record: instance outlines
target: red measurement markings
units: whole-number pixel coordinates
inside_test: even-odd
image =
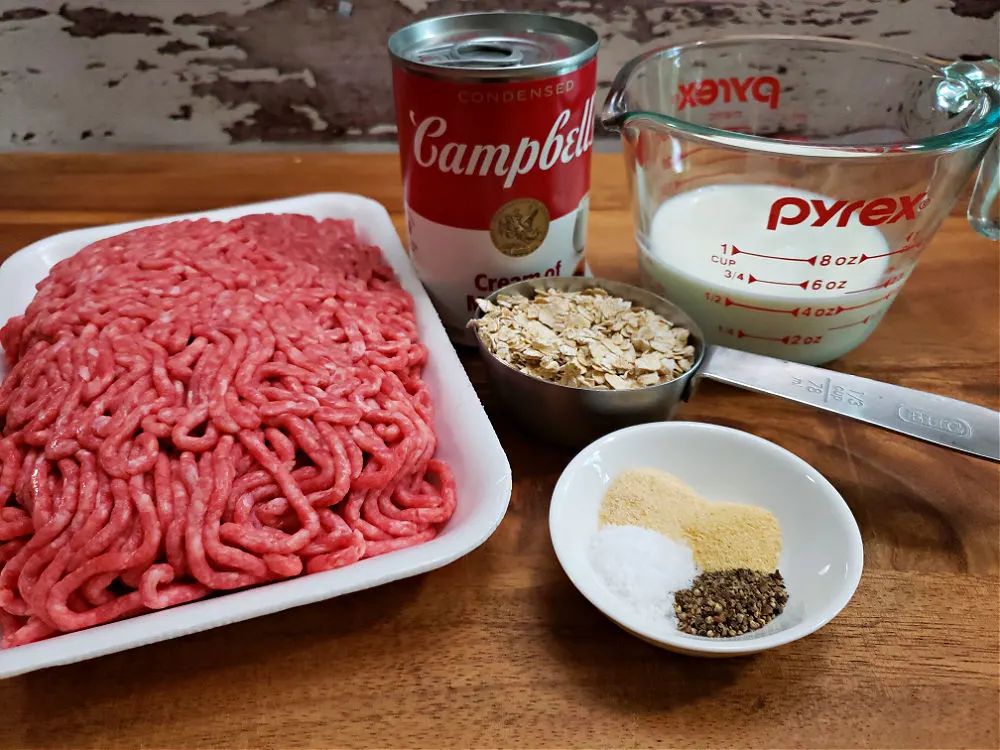
[[[736,330],[736,336],[740,339],[745,338],[785,343],[788,343],[788,336],[779,338],[762,336],[745,333],[743,330]]]
[[[802,282],[783,282],[761,279],[749,274],[748,277],[748,284],[757,283],[762,283],[774,285],[799,287],[804,290],[810,289],[815,291],[822,290],[832,291],[835,290],[843,290],[847,282],[844,280],[826,280],[820,279],[806,280]]]
[[[726,334],[733,336],[739,339],[745,338],[766,341],[770,341],[787,345],[812,344],[818,343],[822,340],[822,336],[814,336],[788,335],[781,337],[771,337],[763,336],[747,333],[741,329],[725,328],[719,325],[719,331]]]
[[[832,266],[858,265],[860,256],[855,255],[849,256],[842,256],[824,255],[819,258],[819,266],[825,267]]]
[[[905,274],[899,274],[891,277],[881,284],[871,287],[863,289],[846,291],[845,294],[854,294],[881,289],[885,289],[902,280]]]
[[[726,307],[735,307],[757,311],[779,314],[788,314],[794,317],[834,317],[846,312],[861,309],[887,301],[893,297],[893,293],[891,292],[881,297],[863,304],[850,306],[816,307],[798,307],[791,309],[783,309],[749,305],[735,301],[728,297],[710,293],[705,293],[706,300],[714,304],[720,304]],[[736,331],[730,331],[730,335],[736,335]]]
[[[734,244],[731,248],[730,254],[734,256],[738,254],[742,254],[755,257],[793,262],[804,262],[809,264],[815,266],[818,256],[814,256],[810,258],[797,258],[769,255],[750,252],[738,249]]]
[[[863,253],[860,257],[860,262],[862,263],[869,259],[873,259],[892,256],[898,254],[904,253],[918,248],[919,244],[909,244],[896,251],[875,255],[868,255]]]
[[[860,325],[867,324],[873,316],[869,315],[862,320],[840,326],[836,326],[829,328],[830,331],[844,329]]]
[[[728,307],[733,306],[753,310],[766,312],[790,314],[795,317],[797,317],[799,312],[799,308],[791,309],[780,309],[754,306],[741,303],[734,301],[727,297],[724,299],[724,306]]]
[[[780,282],[756,278],[751,273],[748,280],[748,284],[757,283],[762,283],[774,285],[789,286],[793,286],[806,289],[808,285],[808,281],[804,281],[799,283],[791,282]]]
[[[859,309],[888,300],[894,295],[889,293],[884,296],[866,303],[860,305],[845,307],[839,305],[835,314],[839,314],[846,311]]]

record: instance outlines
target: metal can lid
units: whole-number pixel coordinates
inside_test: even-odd
[[[472,81],[500,81],[535,79],[560,75],[577,69],[596,55],[600,40],[594,30],[575,21],[542,14],[506,12],[501,11],[452,15],[421,20],[398,31],[389,38],[389,51],[394,63],[416,72],[421,72],[433,77]]]

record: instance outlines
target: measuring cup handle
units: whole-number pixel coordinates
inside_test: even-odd
[[[953,399],[838,372],[722,347],[709,347],[698,375],[731,385],[808,405],[955,450],[1000,462],[1000,412]]]
[[[1000,134],[994,134],[980,164],[976,182],[968,205],[967,216],[970,223],[977,232],[991,240],[1000,240],[1000,217],[997,204],[1000,199]],[[993,59],[987,59],[974,62],[962,61],[951,64],[945,70],[949,76],[956,76],[985,92],[991,97],[993,110],[1000,110],[1000,61]]]
[[[997,203],[1000,198],[1000,135],[994,135],[986,155],[980,166],[979,171],[967,211],[968,221],[978,233],[991,240],[1000,240],[1000,218],[997,214]]]

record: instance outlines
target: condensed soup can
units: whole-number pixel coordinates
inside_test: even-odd
[[[588,274],[585,257],[596,82],[597,33],[583,24],[542,14],[489,12],[425,19],[396,32],[389,40],[410,257],[454,343],[475,344],[467,323],[475,309],[475,299],[521,279]]]

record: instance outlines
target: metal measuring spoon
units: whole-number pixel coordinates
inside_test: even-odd
[[[575,447],[584,445],[611,431],[635,424],[670,419],[682,401],[689,400],[701,378],[708,378],[734,386],[798,402],[974,456],[1000,462],[1000,412],[961,401],[861,377],[715,345],[707,345],[699,326],[679,307],[648,291],[626,283],[581,277],[559,277],[516,282],[494,292],[487,298],[493,302],[500,294],[533,297],[537,289],[576,291],[595,287],[649,309],[691,332],[690,342],[695,348],[694,365],[689,371],[667,383],[630,390],[598,390],[559,385],[521,373],[489,352],[476,330],[477,342],[491,381],[507,407],[527,428],[553,442]]]

